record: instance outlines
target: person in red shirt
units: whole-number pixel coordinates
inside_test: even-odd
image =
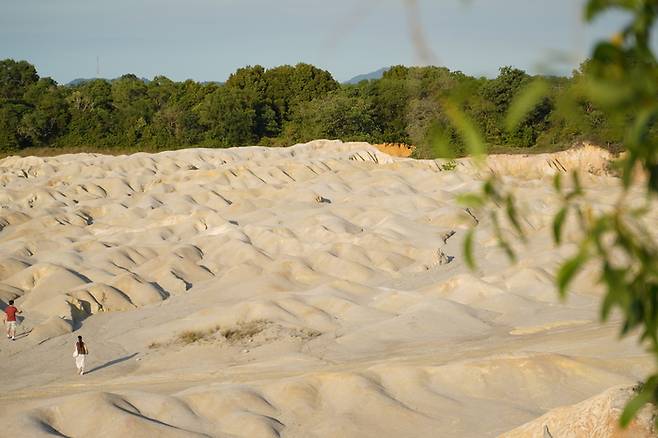
[[[6,327],[7,333],[7,337],[15,341],[16,321],[16,314],[23,313],[20,311],[13,305],[15,300],[9,300],[8,305],[5,309],[5,318],[4,316]]]

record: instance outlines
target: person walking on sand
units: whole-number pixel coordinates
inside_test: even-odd
[[[20,311],[13,305],[15,300],[9,300],[8,305],[5,309],[5,313],[4,317],[6,328],[7,338],[15,341],[15,336],[17,320],[16,315],[22,313],[22,311]]]
[[[84,373],[85,361],[86,355],[89,355],[88,350],[86,344],[82,341],[82,336],[78,336],[78,340],[75,345],[73,356],[75,359],[75,363],[79,373],[82,376]]]

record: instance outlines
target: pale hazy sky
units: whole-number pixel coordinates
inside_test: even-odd
[[[257,63],[266,67],[307,62],[328,70],[340,81],[393,64],[425,64],[412,43],[404,0],[0,0],[0,58],[25,59],[36,65],[41,76],[50,76],[62,84],[78,77],[96,77],[96,57],[100,57],[100,72],[102,77],[115,77],[128,72],[150,78],[161,73],[175,80],[223,81],[238,67]],[[609,35],[623,23],[623,15],[605,15],[593,25],[584,25],[580,18],[581,0],[418,0],[426,40],[436,56],[431,62],[474,75],[495,75],[499,66],[513,65],[535,73],[550,65],[554,72],[567,73],[588,53],[595,38]],[[556,62],[556,54],[571,56],[572,60],[561,64]]]

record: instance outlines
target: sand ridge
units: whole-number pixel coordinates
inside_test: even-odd
[[[617,182],[607,172],[610,156],[593,148],[529,157],[489,156],[483,168],[464,158],[452,169],[440,161],[393,158],[367,144],[322,140],[286,148],[197,149],[114,157],[88,153],[44,158],[8,157],[0,161],[0,301],[15,299],[26,317],[19,330],[30,334],[0,347],[2,384],[0,426],[16,436],[118,436],[133,435],[253,437],[497,436],[560,406],[575,404],[615,385],[630,385],[651,369],[651,359],[631,340],[616,342],[617,323],[598,324],[599,291],[592,283],[590,270],[580,277],[567,303],[558,302],[550,274],[571,248],[555,249],[550,238],[551,218],[558,205],[550,184],[553,173],[581,168],[590,201],[605,208]],[[496,244],[487,212],[467,210],[456,202],[458,194],[477,189],[483,177],[493,170],[511,183],[522,205],[530,237],[517,266],[510,267]],[[69,346],[77,333],[89,340],[91,374],[75,377]],[[460,246],[466,230],[477,224],[477,272],[464,267]],[[566,239],[579,233],[573,223],[567,225]]]

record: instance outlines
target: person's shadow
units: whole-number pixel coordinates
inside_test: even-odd
[[[16,334],[15,339],[17,340],[26,337],[31,333],[32,329],[29,329],[29,330],[19,333]]]
[[[89,374],[100,370],[114,365],[130,359],[136,356],[139,353],[134,353],[120,358],[109,361],[104,364],[98,366],[86,372],[85,374]]]

